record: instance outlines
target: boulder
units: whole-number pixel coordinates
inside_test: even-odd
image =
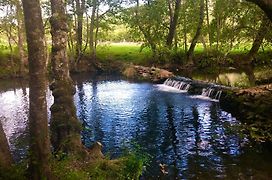
[[[173,74],[173,73],[166,70],[154,67],[147,67],[143,66],[129,65],[129,66],[125,68],[122,74],[126,77],[130,79],[139,80],[144,80],[154,82],[162,82],[168,78],[175,76]]]

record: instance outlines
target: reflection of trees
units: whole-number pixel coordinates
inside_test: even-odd
[[[94,79],[92,82],[92,97],[90,106],[91,110],[91,123],[92,121],[94,132],[95,130],[94,136],[94,140],[102,142],[102,141],[104,137],[104,133],[102,127],[102,113],[99,107],[100,107],[99,99],[97,93],[97,81]]]
[[[87,122],[87,116],[86,109],[87,107],[85,101],[85,94],[83,86],[83,84],[80,80],[78,83],[77,81],[77,87],[79,100],[77,104],[78,116],[78,117],[81,121],[82,122],[83,130],[81,134],[82,134],[82,141],[85,146],[90,146],[89,142],[91,138],[91,134],[89,126]]]
[[[158,151],[158,147],[156,146],[159,135],[159,129],[160,131],[159,124],[159,116],[158,111],[159,113],[157,98],[151,94],[148,94],[150,95],[146,97],[148,103],[139,116],[138,120],[137,120],[135,141],[140,145],[145,148],[149,149],[149,151],[153,153]]]
[[[101,113],[98,109],[99,103],[98,104],[97,89],[97,82],[95,79],[92,83],[92,98],[90,104],[88,104],[86,95],[85,94],[83,82],[79,80],[78,82],[77,80],[78,97],[79,99],[77,104],[78,114],[79,119],[82,121],[83,128],[82,135],[82,140],[84,144],[88,147],[89,146],[94,142],[92,141],[102,141],[104,134],[101,125]]]
[[[27,149],[28,148],[29,136],[28,125],[27,120],[28,122],[29,104],[27,90],[25,84],[20,84],[21,89],[14,89],[14,96],[19,97],[16,99],[20,100],[18,99],[22,100],[15,106],[13,107],[16,109],[11,109],[13,115],[14,120],[13,118],[12,120],[15,124],[14,125],[14,132],[10,138],[9,141],[10,141],[12,145],[12,149],[15,161],[17,161],[21,159],[26,157]]]
[[[177,145],[179,144],[179,140],[177,138],[177,132],[176,128],[174,124],[174,119],[173,106],[167,102],[167,108],[166,113],[167,113],[166,117],[168,122],[168,126],[170,133],[169,131],[170,142],[172,146],[174,154],[174,160],[173,164],[175,168],[175,170],[173,176],[177,177],[178,175],[177,166],[177,162],[180,158],[178,153],[178,149]]]
[[[192,114],[193,118],[192,121],[194,129],[195,135],[195,146],[196,154],[198,154],[198,148],[199,150],[198,146],[201,140],[200,135],[199,129],[201,124],[200,125],[199,118],[199,113],[196,106],[192,106]]]

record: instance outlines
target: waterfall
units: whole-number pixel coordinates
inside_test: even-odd
[[[163,84],[164,87],[167,86],[172,88],[172,90],[183,92],[189,92],[189,94],[194,95],[191,97],[198,98],[209,99],[215,101],[219,101],[224,90],[230,88],[228,87],[216,84],[203,82],[204,81],[193,80],[188,78],[177,76],[176,77],[168,78]]]
[[[220,91],[217,91],[215,98],[216,100],[220,100],[221,94],[222,94],[222,90],[218,90]]]
[[[208,88],[204,88],[203,87],[201,96],[209,97],[210,98],[216,100],[220,100],[221,94],[222,94],[222,90],[217,90],[214,88],[210,87]]]
[[[162,84],[172,87],[178,90],[188,92],[188,90],[189,90],[191,86],[189,82],[183,81],[183,79],[177,80],[169,78]]]

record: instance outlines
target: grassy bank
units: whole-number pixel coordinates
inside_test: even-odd
[[[173,66],[173,69],[176,69],[176,67],[180,67],[186,63],[186,55],[183,49],[179,49],[176,51],[171,51],[171,52],[166,49],[160,49],[156,57],[153,57],[151,50],[148,48],[141,49],[141,45],[136,43],[107,43],[101,44],[97,47],[97,58],[99,62],[106,64],[110,69],[112,64],[114,69],[116,64],[118,66],[120,65],[117,63],[130,63],[148,66],[153,65],[164,67],[167,65]],[[196,62],[197,62],[196,66],[200,69],[209,69],[206,71],[211,71],[222,66],[231,66],[234,64],[244,63],[243,62],[247,63],[246,55],[251,46],[242,46],[231,51],[227,53],[218,52],[212,51],[206,51],[200,43],[195,49],[194,57]],[[9,48],[5,45],[0,45],[0,78],[7,78],[16,76],[16,73],[18,73],[19,67],[19,59],[18,52],[14,46],[13,54],[10,53]],[[268,47],[260,50],[254,61],[256,65],[272,64],[272,49]],[[87,50],[84,56],[86,60],[89,60],[91,56],[89,54]]]
[[[146,166],[150,158],[145,154],[141,152],[134,151],[124,153],[120,158],[112,160],[108,158],[100,159],[84,159],[71,155],[67,156],[59,155],[56,156],[50,160],[51,176],[56,180],[97,180],[117,180],[138,179],[142,174],[144,170],[144,166]],[[21,163],[15,164],[12,168],[3,170],[4,169],[0,169],[0,179],[11,180],[27,180],[28,175],[27,166],[27,161],[23,160]]]

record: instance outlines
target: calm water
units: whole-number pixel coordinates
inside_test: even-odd
[[[81,77],[75,77],[77,92],[74,98],[78,115],[84,126],[82,137],[84,144],[88,146],[95,141],[100,141],[104,146],[104,152],[113,157],[120,155],[124,147],[130,148],[133,143],[139,144],[143,150],[152,156],[150,164],[144,175],[146,179],[155,179],[160,176],[159,163],[167,164],[169,173],[164,179],[213,179],[217,178],[236,179],[272,179],[272,158],[271,149],[260,146],[252,146],[252,143],[239,133],[240,124],[232,115],[220,109],[219,103],[199,99],[186,94],[173,91],[163,86],[159,86],[147,83],[133,83],[118,79]],[[25,154],[27,142],[28,87],[22,88],[18,85],[12,84],[10,89],[6,87],[0,92],[0,117],[7,135],[13,152],[18,159]],[[53,98],[48,90],[48,105],[52,104]]]

